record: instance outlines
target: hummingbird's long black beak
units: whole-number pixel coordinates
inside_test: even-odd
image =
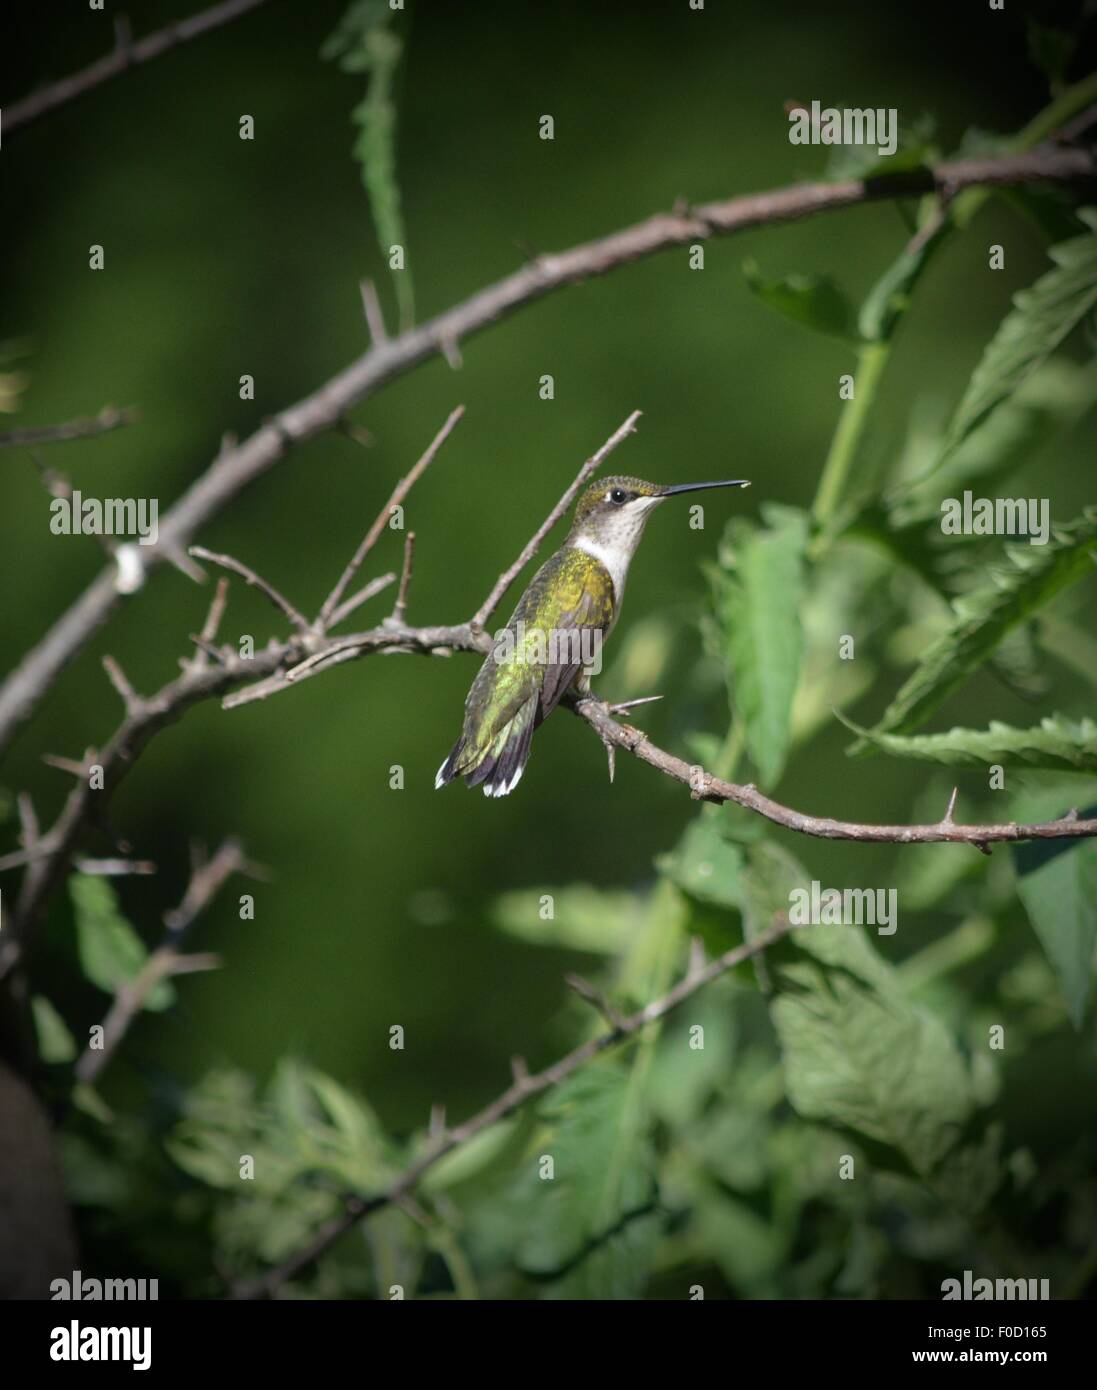
[[[723,487],[750,487],[750,480],[728,480],[722,481],[688,483],[663,487],[661,495],[665,497],[692,491]]]

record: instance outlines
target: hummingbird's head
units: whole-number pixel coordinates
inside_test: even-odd
[[[638,545],[648,518],[654,509],[667,498],[681,493],[719,487],[747,487],[750,482],[743,480],[684,484],[665,486],[626,476],[613,476],[593,482],[582,495],[577,505],[568,543],[598,553],[609,551],[620,557],[626,565]]]

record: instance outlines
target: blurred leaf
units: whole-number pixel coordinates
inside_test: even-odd
[[[839,719],[855,733],[881,750],[901,758],[942,763],[951,766],[975,766],[983,768],[996,764],[1006,767],[1036,767],[1053,770],[1097,771],[1097,723],[1088,718],[1076,723],[1057,715],[1044,718],[1037,727],[1023,730],[993,720],[986,730],[954,728],[946,733],[910,736],[888,734],[862,728],[836,711]]]
[[[941,1021],[906,1000],[891,970],[875,955],[860,928],[844,926],[808,926],[792,934],[797,956],[772,963],[779,991],[770,1008],[784,1053],[788,1098],[801,1115],[851,1130],[892,1148],[920,1176],[929,1176],[957,1142],[971,1110],[970,1081],[962,1056]]]
[[[413,287],[398,183],[396,179],[396,108],[394,96],[395,79],[403,51],[403,39],[390,27],[396,13],[385,0],[354,0],[321,50],[322,58],[337,61],[343,72],[369,74],[368,93],[352,114],[361,129],[353,150],[360,165],[381,252],[387,266],[392,245],[403,246],[405,254],[405,269],[391,271],[400,311],[401,329],[408,329],[414,321]]]
[[[74,910],[78,951],[82,970],[87,979],[105,992],[113,994],[137,975],[149,957],[147,949],[134,929],[119,911],[116,893],[109,881],[101,876],[74,874],[67,881]],[[155,1011],[164,1010],[173,1004],[177,993],[171,983],[165,980],[158,983],[148,994],[143,1007]]]
[[[1094,571],[1094,546],[1097,541],[1097,508],[1089,508],[1074,522],[1052,529],[1052,537],[1045,546],[1017,545],[1005,547],[1008,564],[992,574],[992,583],[959,598],[953,603],[953,619],[948,629],[930,646],[916,669],[903,685],[871,733],[905,733],[917,727],[960,685],[989,658],[1004,635],[1053,599],[1059,592]],[[866,745],[862,740],[851,751],[862,752]]]
[[[791,710],[799,679],[803,647],[800,611],[804,585],[803,568],[808,528],[805,514],[791,508],[770,505],[762,509],[768,528],[762,531],[741,523],[731,526],[732,550],[722,552],[732,571],[726,578],[719,614],[726,635],[732,704],[744,720],[747,747],[765,785],[775,784],[783,770],[790,740]]]
[[[657,1193],[650,1125],[634,1074],[609,1066],[589,1066],[569,1079],[543,1102],[539,1112],[550,1132],[538,1140],[537,1155],[527,1158],[527,1164],[536,1165],[540,1155],[552,1155],[555,1177],[543,1180],[532,1172],[523,1183],[524,1219],[517,1254],[519,1265],[529,1274],[557,1279],[556,1295],[593,1298],[636,1298],[645,1287],[651,1250],[661,1222],[653,1214]]]
[[[756,1296],[775,1296],[777,1290],[770,1284],[788,1258],[787,1242],[773,1223],[750,1206],[712,1185],[708,1192],[699,1195],[694,1220],[706,1246],[712,1250],[714,1259],[730,1286],[741,1293]]]
[[[77,1056],[76,1042],[66,1024],[52,1004],[45,996],[34,995],[31,1002],[39,1056],[47,1064],[72,1062]]]
[[[1027,22],[1027,42],[1029,55],[1034,63],[1048,76],[1050,88],[1053,93],[1060,89],[1077,47],[1077,38],[1068,31],[1040,23],[1030,17]]]
[[[810,875],[794,854],[772,840],[763,839],[749,848],[749,866],[743,876],[745,936],[749,939],[772,926],[776,918],[787,913],[790,905],[790,893],[796,888],[801,888],[810,882]]]
[[[724,836],[720,818],[702,815],[696,817],[688,824],[678,845],[673,852],[660,856],[656,861],[658,869],[679,887],[700,901],[723,907],[738,907],[741,899],[740,873],[744,862],[741,847]]]
[[[256,1261],[276,1261],[299,1247],[341,1206],[341,1194],[350,1191],[372,1193],[395,1176],[397,1156],[370,1108],[322,1072],[287,1057],[279,1062],[265,1099],[260,1099],[250,1078],[238,1071],[211,1072],[186,1097],[185,1116],[164,1143],[176,1165],[198,1181],[233,1196],[230,1203],[219,1207],[219,1225],[225,1256],[234,1269],[250,1269]],[[253,1177],[243,1176],[242,1160],[252,1159]]]
[[[743,262],[743,273],[749,287],[757,298],[792,321],[820,332],[849,341],[855,341],[857,337],[852,307],[846,296],[831,276],[795,274],[778,277],[764,277],[753,258]]]
[[[1097,842],[1088,839],[1072,845],[1068,850],[1041,862],[1024,846],[1011,847],[1018,873],[1018,892],[1035,932],[1051,964],[1075,1027],[1081,1029],[1093,973],[1094,951],[1097,944]]]
[[[914,288],[934,254],[950,231],[947,221],[943,220],[934,230],[910,243],[874,285],[862,305],[858,319],[858,333],[864,341],[887,342],[893,335],[909,304]]]
[[[605,890],[581,884],[516,890],[496,896],[491,908],[492,922],[502,931],[530,944],[616,955],[635,931],[644,906],[636,894],[622,890]],[[553,917],[542,918],[542,900],[551,896]]]
[[[727,981],[716,981],[683,1005],[677,1016],[658,1041],[647,1083],[648,1101],[654,1114],[677,1130],[698,1117],[709,1099],[731,1075],[735,1048],[736,1027]],[[703,1031],[696,1033],[690,1031],[698,1027]]]
[[[502,1122],[491,1125],[443,1157],[427,1171],[419,1185],[419,1190],[431,1193],[448,1189],[479,1175],[493,1166],[500,1156],[505,1155],[513,1139],[519,1122],[513,1117]]]
[[[1052,185],[1035,184],[1030,186],[1000,187],[994,190],[995,197],[1018,211],[1035,227],[1046,244],[1053,244],[1067,240],[1083,231],[1084,225],[1078,218],[1076,205],[1069,188]]]
[[[940,155],[934,139],[935,119],[927,113],[922,113],[909,124],[899,123],[895,152],[889,156],[878,154],[878,145],[839,145],[832,148],[824,173],[825,178],[835,181],[884,177],[890,174],[906,173],[918,168],[931,165]]]
[[[1031,286],[1014,296],[1014,305],[983,354],[954,417],[942,451],[946,459],[998,405],[1011,396],[1097,303],[1097,210],[1090,208],[1078,213],[1090,231],[1048,250],[1054,267]]]

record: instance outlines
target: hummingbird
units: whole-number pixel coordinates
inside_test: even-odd
[[[463,775],[468,787],[482,786],[485,796],[501,797],[515,790],[530,755],[533,733],[571,688],[589,698],[591,666],[596,666],[601,645],[618,620],[628,569],[652,511],[669,497],[710,488],[750,486],[748,479],[663,486],[628,476],[613,476],[592,483],[579,499],[566,543],[537,570],[521,597],[505,629],[499,632],[468,693],[461,735],[436,775],[436,789]]]

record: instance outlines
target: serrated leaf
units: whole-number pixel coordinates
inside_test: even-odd
[[[747,747],[765,785],[774,785],[783,770],[789,746],[792,705],[799,679],[803,648],[800,608],[803,595],[804,554],[808,531],[806,516],[794,509],[772,506],[763,509],[768,529],[760,530],[743,525],[732,526],[733,550],[729,558],[732,572],[727,576],[720,604],[720,619],[726,636],[731,700],[744,721]]]
[[[956,727],[941,734],[902,736],[864,729],[839,713],[838,717],[854,732],[877,748],[899,758],[940,763],[951,766],[971,766],[983,768],[990,766],[1039,768],[1060,771],[1097,771],[1097,723],[1087,718],[1074,722],[1057,715],[1045,718],[1035,728],[1019,729],[993,720],[985,731]]]
[[[953,604],[953,619],[948,629],[929,647],[918,667],[902,686],[873,730],[872,734],[908,733],[922,723],[943,701],[991,656],[1001,639],[1016,626],[1049,603],[1058,593],[1095,570],[1094,548],[1097,543],[1097,508],[1090,508],[1068,525],[1052,528],[1052,538],[1043,546],[1021,545],[1006,547],[1007,565],[993,574],[993,582],[962,597]],[[852,751],[863,752],[866,744],[859,742]]]
[[[927,1178],[955,1147],[972,1108],[969,1074],[960,1053],[941,1020],[913,1005],[902,993],[892,970],[872,950],[860,929],[850,926],[808,926],[792,934],[796,955],[772,960],[778,992],[770,1007],[784,1055],[788,1099],[803,1116],[852,1130],[893,1150],[915,1173]]]
[[[1091,230],[1048,250],[1055,267],[1013,298],[1014,306],[985,350],[952,421],[942,452],[946,459],[999,404],[1011,396],[1097,303],[1097,209],[1083,209],[1078,214]]]
[[[1097,401],[1097,359],[1081,364],[1055,357],[1044,364],[1021,388],[988,417],[943,464],[938,464],[943,436],[938,420],[916,411],[904,450],[901,480],[884,500],[891,526],[902,529],[909,525],[929,523],[940,545],[942,504],[978,483],[982,495],[993,495],[993,488],[1035,455],[1054,435],[1072,427]]]
[[[551,1128],[538,1142],[538,1153],[525,1161],[533,1166],[543,1154],[553,1158],[554,1177],[545,1181],[531,1171],[522,1185],[523,1226],[517,1250],[518,1263],[526,1272],[544,1278],[554,1277],[556,1296],[622,1298],[639,1296],[646,1282],[648,1259],[661,1223],[654,1211],[657,1195],[654,1155],[647,1112],[633,1075],[611,1066],[590,1066],[574,1076],[547,1099],[539,1112]]]
[[[337,61],[343,72],[369,74],[367,96],[354,108],[353,118],[360,130],[352,151],[360,166],[381,253],[389,265],[391,246],[398,245],[405,249],[405,268],[391,270],[400,311],[401,328],[409,328],[414,320],[414,302],[411,273],[406,261],[407,242],[396,172],[396,107],[394,97],[395,80],[404,48],[402,37],[391,28],[395,13],[386,0],[354,0],[320,51],[323,58]]]
[[[67,881],[74,910],[78,953],[85,978],[106,992],[113,994],[137,975],[148,958],[147,949],[135,930],[120,912],[114,888],[103,876],[74,874]],[[177,994],[169,981],[161,981],[149,992],[144,1004],[145,1009],[160,1011],[170,1007]]]
[[[753,258],[743,262],[743,273],[749,288],[756,297],[779,313],[793,321],[822,333],[849,341],[855,341],[857,337],[852,306],[842,289],[832,277],[825,275],[792,274],[778,277],[764,277]]]

